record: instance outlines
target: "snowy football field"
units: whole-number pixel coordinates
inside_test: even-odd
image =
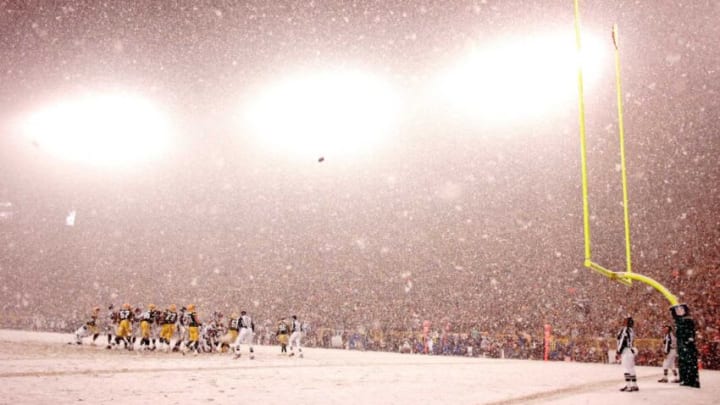
[[[182,356],[178,353],[130,352],[123,350],[107,350],[101,345],[68,345],[71,335],[5,330],[0,330],[0,404],[67,404],[71,403],[175,404],[197,403],[310,404],[573,404],[716,404],[720,395],[720,371],[700,370],[702,389],[656,383],[663,370],[656,367],[638,367],[640,391],[636,393],[619,392],[622,383],[622,368],[616,365],[432,356],[306,348],[304,359],[280,356],[278,346],[256,346],[256,359],[251,360],[245,355],[236,361],[228,354],[206,354]]]

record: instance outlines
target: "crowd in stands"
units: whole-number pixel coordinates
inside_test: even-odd
[[[293,280],[285,280],[287,288],[282,302],[290,303],[309,325],[303,344],[309,346],[355,350],[373,350],[411,353],[532,359],[544,359],[544,327],[548,324],[552,331],[548,359],[562,361],[603,362],[613,361],[607,353],[614,348],[616,333],[623,315],[613,307],[619,296],[626,300],[621,307],[631,313],[637,323],[638,365],[661,365],[663,357],[660,347],[661,330],[664,325],[673,325],[668,304],[658,292],[644,285],[625,286],[613,284],[588,270],[581,278],[605,288],[587,289],[583,296],[571,288],[558,296],[529,295],[522,300],[521,310],[513,310],[510,299],[497,303],[476,303],[468,299],[459,304],[426,293],[416,302],[410,299],[412,293],[407,274],[399,277],[406,287],[402,291],[405,301],[399,302],[388,299],[394,310],[378,312],[370,302],[348,300],[362,284],[346,287],[328,282],[323,289],[312,290],[308,297],[292,288]],[[711,369],[720,369],[720,306],[715,292],[720,285],[717,262],[713,268],[674,268],[664,284],[689,305],[696,324],[697,345],[702,366]],[[30,318],[3,318],[3,327],[28,328],[43,330],[73,331],[86,315],[80,310],[49,317],[40,309]],[[288,316],[292,308],[278,305],[275,309],[251,304],[258,327],[256,334],[257,343],[275,344],[274,327],[276,320]],[[198,306],[201,317],[203,312],[211,313],[220,308],[229,312],[239,306],[207,300]],[[77,294],[76,301],[91,307],[88,297]],[[409,304],[417,305],[417,310],[405,311]],[[554,283],[563,283],[559,277]],[[508,292],[513,298],[517,292]]]

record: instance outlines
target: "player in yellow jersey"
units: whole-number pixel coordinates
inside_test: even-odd
[[[228,320],[228,330],[226,334],[221,338],[221,351],[224,353],[228,351],[230,344],[236,341],[239,332],[240,322],[239,317],[237,313],[233,313]]]
[[[116,344],[119,344],[122,340],[126,349],[132,350],[132,322],[134,318],[134,314],[129,303],[124,303],[118,314],[119,323],[116,332],[116,339],[115,337]]]
[[[171,304],[162,314],[160,318],[161,326],[160,339],[159,339],[161,348],[165,351],[169,351],[172,345],[172,340],[176,326],[178,318],[177,308],[175,304]]]
[[[200,322],[196,310],[194,303],[187,306],[187,313],[188,339],[189,341],[185,351],[183,351],[183,355],[188,350],[193,350],[196,356],[198,354],[200,333],[199,332]]]
[[[156,314],[155,308],[156,308],[154,304],[149,304],[148,309],[140,314],[140,323],[141,337],[140,346],[141,350],[151,350],[150,342],[151,344],[151,338],[152,336],[153,349],[155,340],[153,335],[151,336],[152,332],[152,327],[155,322]]]
[[[289,339],[289,330],[290,330],[289,326],[286,322],[284,318],[278,321],[276,336],[279,343],[281,347],[281,354],[287,354],[287,347]]]

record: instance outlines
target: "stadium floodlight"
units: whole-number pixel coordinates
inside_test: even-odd
[[[109,93],[105,94],[85,94],[61,100],[38,109],[21,120],[21,130],[35,145],[53,155],[65,160],[99,166],[120,166],[138,162],[157,157],[165,151],[169,144],[170,129],[168,118],[155,105],[145,98],[127,93]]]
[[[514,36],[479,42],[468,55],[441,73],[435,83],[434,93],[449,115],[462,121],[484,126],[493,125],[505,126],[513,122],[536,122],[540,119],[547,119],[552,115],[573,108],[575,83],[572,79],[575,66],[581,63],[585,68],[587,82],[593,83],[602,73],[606,54],[598,38],[589,35],[583,55],[580,59],[571,39],[565,32],[550,32],[546,34]]]
[[[372,74],[356,70],[320,70],[322,71],[302,72],[282,79],[261,89],[255,97],[243,106],[241,124],[257,141],[260,145],[291,159],[299,158],[303,159],[329,156],[346,158],[372,150],[386,140],[391,134],[398,118],[400,104],[398,96],[389,83]]]

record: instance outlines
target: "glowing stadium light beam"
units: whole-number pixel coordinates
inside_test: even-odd
[[[565,33],[552,33],[542,36],[514,37],[502,39],[475,47],[468,56],[443,72],[435,83],[435,93],[450,114],[466,121],[488,124],[506,124],[526,119],[533,120],[571,108],[575,92],[575,82],[571,79],[576,65],[581,64],[585,67],[587,81],[593,82],[601,75],[605,51],[600,40],[592,36],[587,39],[585,50],[580,58],[572,42]]]
[[[286,78],[264,88],[252,102],[245,105],[242,112],[243,124],[261,145],[292,158],[316,158],[321,155],[347,157],[369,151],[381,144],[392,132],[397,120],[400,105],[397,93],[387,82],[371,74],[359,71],[346,70],[342,71],[323,71],[300,74]]]
[[[20,125],[22,133],[31,139],[33,144],[53,155],[65,160],[99,166],[115,166],[134,163],[158,157],[168,148],[170,141],[170,128],[168,119],[155,105],[148,100],[138,96],[125,93],[112,93],[110,94],[87,94],[70,98],[42,107],[22,119]]]

